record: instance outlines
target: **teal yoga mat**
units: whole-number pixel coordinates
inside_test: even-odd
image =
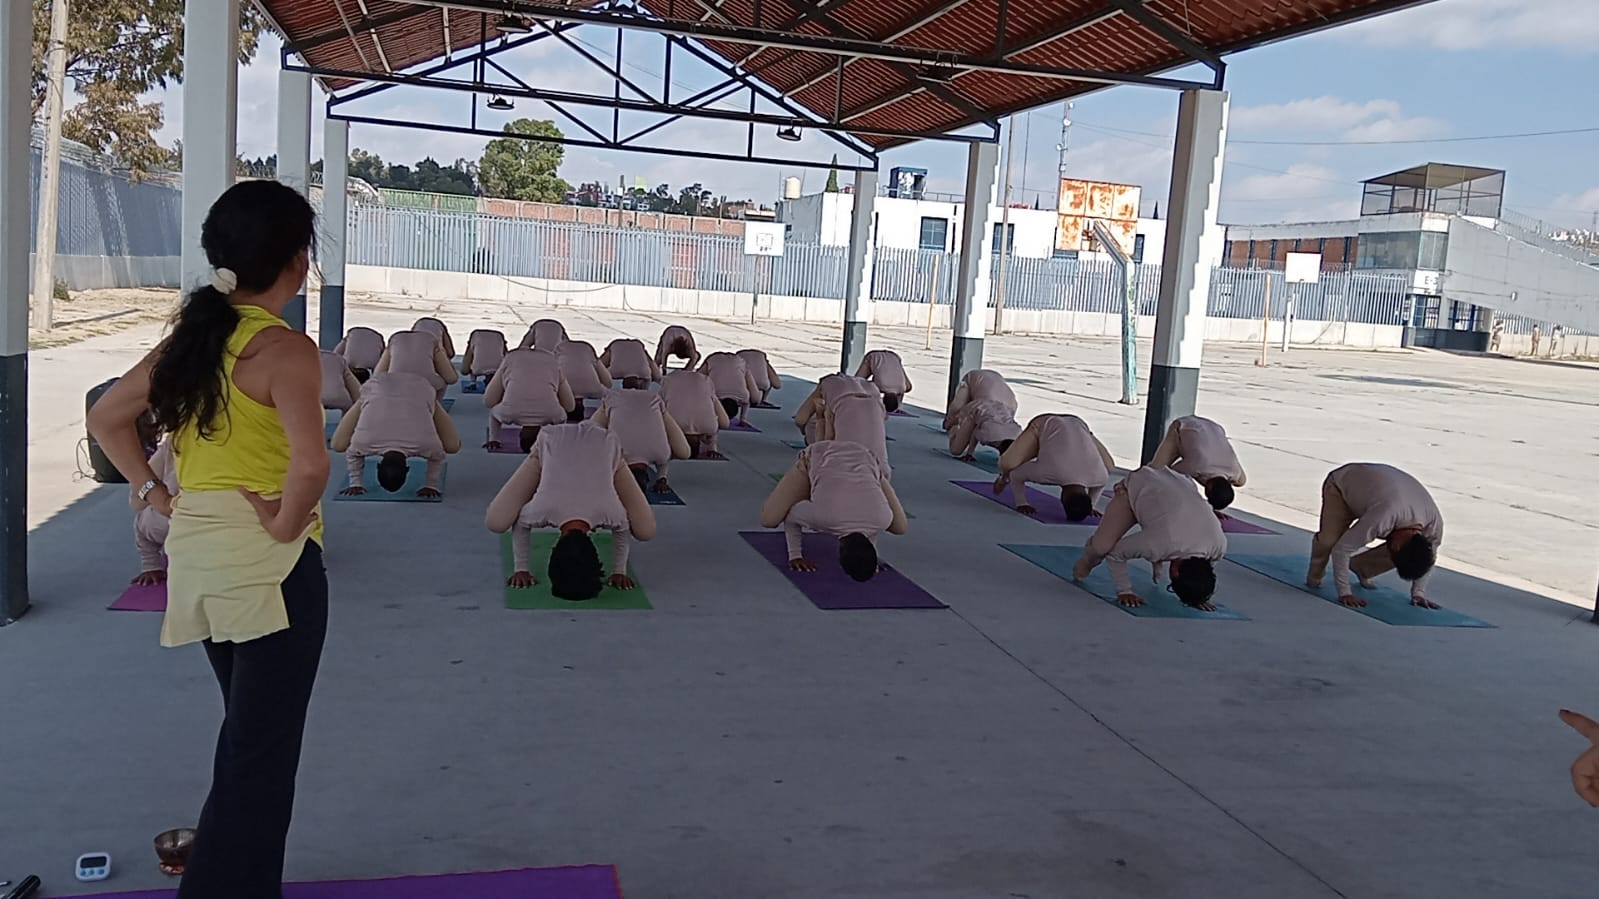
[[[994,475],[998,474],[999,454],[990,448],[980,447],[974,454],[976,459],[965,463]],[[963,461],[949,454],[947,448],[939,447],[930,447],[930,451],[935,455],[948,460]]]
[[[408,471],[406,484],[398,491],[391,493],[377,484],[376,472],[379,456],[368,456],[365,461],[363,484],[367,493],[356,496],[345,496],[338,493],[347,483],[347,475],[342,466],[335,466],[334,499],[340,501],[365,502],[404,502],[437,503],[442,502],[442,497],[419,497],[416,492],[425,484],[427,461],[416,457],[408,459]],[[439,489],[444,490],[447,477],[447,468],[441,473]]]
[[[1247,621],[1247,617],[1217,602],[1214,612],[1204,612],[1184,605],[1162,585],[1153,584],[1142,570],[1130,570],[1135,593],[1146,601],[1142,607],[1123,607],[1117,603],[1115,589],[1105,563],[1101,563],[1083,582],[1074,585],[1134,617]],[[1026,545],[1000,544],[1003,548],[1067,581],[1072,581],[1072,568],[1083,552],[1082,547],[1050,545]]]
[[[1409,594],[1380,583],[1372,590],[1362,588],[1352,576],[1354,595],[1367,601],[1365,608],[1348,609],[1390,625],[1411,626],[1494,628],[1494,625],[1448,609],[1431,610],[1410,605]],[[1242,566],[1342,608],[1347,608],[1338,603],[1330,569],[1325,575],[1320,589],[1309,588],[1304,581],[1309,562],[1305,556],[1229,555],[1226,560]]]

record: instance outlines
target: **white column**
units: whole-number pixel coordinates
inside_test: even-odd
[[[331,350],[341,341],[344,331],[344,294],[348,224],[348,205],[347,194],[349,122],[329,118],[325,121],[323,153],[323,209],[319,227],[319,247],[318,256],[322,282],[320,294],[318,340],[321,348]]]
[[[855,174],[846,287],[841,371],[852,375],[857,369],[866,351],[867,329],[872,316],[872,294],[875,229],[875,201],[878,185],[878,173],[874,171],[859,171]]]
[[[32,3],[0,3],[0,626],[19,619],[29,607],[27,563],[27,375],[29,308],[30,159]]]
[[[307,73],[280,69],[278,87],[277,155],[276,176],[278,181],[309,197],[309,188],[311,132],[311,76]],[[285,308],[284,317],[290,326],[302,331],[306,331],[306,292],[303,284],[298,294]]]
[[[201,227],[212,203],[235,181],[237,90],[237,48],[239,28],[239,0],[185,0],[185,19],[182,141],[183,145],[182,289],[190,290],[207,281],[211,267],[200,245]]]
[[[1152,458],[1171,420],[1194,413],[1211,276],[1224,236],[1217,219],[1229,99],[1227,92],[1192,88],[1181,93],[1154,340],[1142,456],[1143,462]]]
[[[984,142],[969,144],[960,251],[953,319],[954,338],[949,373],[947,401],[952,399],[965,373],[982,366],[983,341],[992,289],[991,277],[992,261],[990,250],[992,226],[992,210],[996,201],[997,173],[999,150],[997,143]]]

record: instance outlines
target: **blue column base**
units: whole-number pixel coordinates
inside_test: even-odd
[[[13,623],[24,615],[30,606],[28,586],[27,485],[27,399],[28,395],[27,352],[0,358],[0,626]]]
[[[867,331],[867,323],[846,321],[844,325],[840,369],[845,374],[852,374],[858,370],[866,351]]]
[[[984,338],[955,337],[953,341],[949,373],[949,380],[946,401],[946,408],[953,399],[965,375],[971,371],[982,368]]]
[[[292,328],[303,333],[306,331],[306,297],[303,293],[297,295],[284,307],[283,320]]]
[[[1151,366],[1146,417],[1140,462],[1147,464],[1153,457],[1173,419],[1195,413],[1200,369],[1155,364]]]
[[[345,289],[343,285],[334,285],[324,284],[320,291],[318,345],[321,349],[332,351],[344,337],[344,308]]]

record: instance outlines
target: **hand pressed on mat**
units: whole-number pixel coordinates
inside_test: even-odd
[[[626,574],[618,573],[609,576],[606,581],[607,585],[613,588],[621,590],[632,590],[637,586],[636,582]]]
[[[658,478],[654,483],[652,487],[652,492],[659,494],[665,494],[673,492],[666,478]]]
[[[1117,598],[1118,604],[1125,607],[1142,607],[1145,603],[1144,599],[1135,594],[1128,593],[1118,593]]]
[[[443,496],[442,492],[436,488],[425,486],[416,491],[417,496],[423,498],[438,498]]]
[[[339,495],[344,496],[358,496],[365,495],[366,491],[363,486],[351,486],[343,489],[339,491]]]
[[[507,580],[507,585],[514,588],[525,588],[530,587],[537,583],[537,579],[529,571],[515,571]]]
[[[167,572],[163,569],[155,569],[142,572],[131,581],[132,585],[143,586],[153,586],[165,583],[167,580]]]
[[[791,558],[788,563],[790,570],[802,572],[815,572],[818,568],[817,564],[813,561],[802,557]]]

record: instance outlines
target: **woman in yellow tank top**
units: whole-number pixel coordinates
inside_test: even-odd
[[[281,899],[284,853],[305,720],[327,626],[328,587],[322,561],[319,501],[328,481],[329,463],[324,441],[318,349],[308,337],[287,327],[279,315],[305,282],[315,215],[303,196],[273,181],[235,184],[216,201],[203,224],[201,242],[213,269],[209,284],[189,294],[166,339],[101,397],[89,414],[89,429],[142,499],[172,517],[168,542],[168,608],[161,632],[164,646],[202,642],[222,691],[224,716],[215,756],[213,779],[178,895],[182,898]],[[174,446],[181,495],[173,498],[149,466],[134,425],[147,408]]]

